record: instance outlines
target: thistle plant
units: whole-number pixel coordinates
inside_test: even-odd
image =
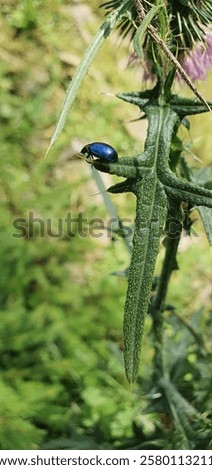
[[[79,66],[68,90],[49,149],[53,145],[62,130],[68,113],[83,79],[98,50],[113,29],[117,27],[122,35],[130,33],[136,55],[144,63],[148,63],[149,73],[155,77],[156,85],[144,91],[117,94],[117,98],[138,107],[142,114],[148,121],[147,135],[143,152],[136,155],[112,160],[99,152],[92,154],[92,145],[85,147],[80,155],[98,170],[124,178],[124,180],[110,187],[108,192],[113,194],[127,192],[133,193],[136,198],[136,212],[132,254],[128,277],[128,285],[124,313],[124,359],[126,375],[129,383],[134,383],[138,375],[145,318],[148,312],[152,314],[155,350],[154,365],[154,377],[159,387],[169,393],[170,387],[168,372],[164,369],[163,354],[163,315],[169,281],[173,270],[177,267],[176,256],[182,230],[186,223],[184,214],[197,207],[202,218],[210,243],[212,238],[211,227],[208,221],[212,206],[212,191],[206,188],[208,184],[207,177],[203,185],[197,185],[195,175],[187,165],[183,155],[183,144],[178,135],[179,126],[189,127],[188,117],[211,110],[211,103],[206,101],[191,78],[202,78],[210,64],[212,54],[210,26],[212,18],[212,0],[200,0],[196,2],[192,0],[156,0],[151,2],[144,0],[111,0],[102,5],[106,12],[106,19],[94,38]],[[154,296],[150,298],[156,261],[162,239],[165,247],[165,254],[161,273]],[[186,82],[196,96],[192,99],[181,97],[173,93],[173,84],[177,74]],[[197,74],[197,56],[202,58],[202,69]]]

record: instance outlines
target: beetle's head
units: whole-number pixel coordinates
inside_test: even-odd
[[[85,154],[89,154],[89,151],[90,145],[88,144],[86,145],[81,149],[80,154],[87,155]]]
[[[73,155],[73,158],[77,158],[86,159],[89,157],[89,144],[85,145],[81,150],[81,151]]]

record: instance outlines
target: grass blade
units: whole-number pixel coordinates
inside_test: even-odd
[[[83,80],[86,75],[93,60],[106,39],[114,28],[124,13],[126,12],[129,5],[129,0],[124,0],[120,6],[120,7],[110,14],[106,21],[102,24],[99,30],[92,40],[85,53],[68,88],[62,107],[56,126],[55,130],[53,134],[47,151],[45,157],[47,155],[63,129],[70,109],[72,105]]]

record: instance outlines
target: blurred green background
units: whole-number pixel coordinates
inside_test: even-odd
[[[45,160],[44,155],[48,146],[68,84],[88,44],[105,17],[97,1],[33,0],[1,0],[0,63],[1,90],[0,94],[1,142],[0,174],[1,178],[0,275],[0,449],[36,449],[41,448],[94,449],[146,447],[157,431],[167,437],[160,447],[175,448],[169,426],[153,408],[144,413],[148,400],[148,388],[153,352],[151,337],[151,319],[147,318],[140,377],[138,382],[131,391],[124,375],[122,356],[122,321],[127,278],[113,275],[113,271],[122,271],[128,267],[129,255],[122,240],[105,232],[101,238],[92,238],[87,222],[84,227],[85,236],[81,237],[77,232],[77,224],[72,225],[73,237],[67,235],[65,220],[69,211],[75,218],[80,213],[89,221],[97,216],[107,224],[109,216],[90,172],[90,165],[70,158],[86,143],[99,140],[108,142],[115,147],[120,155],[131,155],[142,150],[146,129],[146,121],[128,122],[139,117],[137,109],[119,101],[113,95],[118,92],[145,88],[140,68],[127,66],[131,50],[129,40],[121,41],[117,32],[112,35],[99,53],[84,82],[62,135]],[[199,219],[192,237],[183,237],[178,257],[180,270],[173,274],[167,303],[175,306],[177,314],[189,323],[195,314],[196,329],[201,328],[206,351],[209,347],[209,333],[210,262],[207,242]],[[210,409],[208,398],[209,371],[207,361],[201,362],[187,330],[182,354],[183,369],[179,374],[179,381],[202,414]],[[196,156],[186,155],[189,165],[197,167],[209,163],[212,116],[208,115],[192,118],[191,132],[181,131],[186,142],[193,142],[192,151]],[[135,201],[132,195],[118,195],[112,197],[120,217],[127,217],[133,222]],[[174,338],[182,344],[182,325],[174,312],[167,312],[166,340],[172,343]],[[59,218],[64,230],[60,237],[47,234],[47,219],[51,220],[53,234],[57,234]],[[208,99],[212,81],[209,75],[208,82],[199,86]],[[17,220],[28,230],[24,237],[18,237]],[[45,222],[27,222],[29,213]],[[115,180],[107,175],[104,179],[107,188]],[[189,93],[183,86],[175,85],[184,94]],[[156,268],[159,273],[163,249]],[[44,237],[40,231],[40,224],[44,224]]]

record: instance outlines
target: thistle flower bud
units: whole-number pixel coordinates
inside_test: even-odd
[[[170,29],[173,36],[179,52],[181,52],[184,50],[192,49],[197,42],[205,42],[205,32],[207,27],[211,24],[212,18],[212,5],[211,0],[174,0],[168,2],[169,6],[170,20]]]
[[[173,2],[169,1],[169,10],[170,26],[169,37],[167,33],[167,41],[171,50],[175,55],[189,77],[193,80],[204,80],[208,71],[212,66],[212,31],[206,27],[212,20],[212,2],[206,0],[193,3],[193,0],[176,0]],[[134,52],[131,56],[128,63],[142,63],[143,75],[144,80],[154,80],[156,76],[156,72],[154,63],[155,59],[155,52],[152,54],[152,41],[151,37],[146,37],[143,44],[143,55],[142,59],[138,58]],[[181,75],[177,71],[177,78],[181,81],[182,79]]]
[[[167,0],[164,4],[163,10],[165,15],[169,17],[170,31],[171,39],[177,50],[187,49],[191,49],[197,41],[204,41],[205,33],[206,28],[212,23],[212,4],[211,0]],[[136,31],[136,27],[141,23],[137,13],[135,1],[129,1],[129,2],[126,8],[126,16],[123,17],[119,24],[119,28],[123,36],[130,32],[131,32],[133,38]],[[123,0],[109,0],[101,5],[106,11],[108,13],[121,6]],[[146,13],[147,13],[155,3],[154,1],[150,2],[146,0],[142,0],[142,5]],[[156,18],[155,23],[155,27],[159,26]]]

